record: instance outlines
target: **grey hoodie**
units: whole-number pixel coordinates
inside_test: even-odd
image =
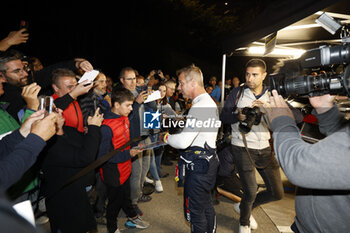
[[[278,117],[271,122],[271,130],[273,131],[274,145],[276,156],[289,181],[299,187],[295,199],[295,208],[296,214],[295,221],[298,228],[301,233],[311,233],[320,232],[341,233],[350,231],[350,126],[350,122],[343,123],[343,115],[339,113],[337,107],[333,107],[331,110],[319,115],[315,114],[319,122],[320,131],[328,136],[315,144],[310,144],[302,140],[299,129],[292,118],[285,116]]]

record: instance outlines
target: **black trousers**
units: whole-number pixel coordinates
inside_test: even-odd
[[[105,204],[105,202],[107,198],[107,191],[106,184],[104,184],[99,173],[97,171],[96,176],[96,180],[95,187],[97,194],[97,198],[95,204],[95,215],[96,217],[100,217],[103,216],[106,209]]]
[[[212,204],[211,195],[211,191],[215,185],[217,173],[219,163],[216,153],[214,158],[210,159],[208,171],[204,173],[195,171],[191,171],[187,170],[186,173],[184,185],[184,212],[186,220],[191,223],[191,232],[197,233],[210,232],[216,232],[216,219],[215,210]]]
[[[254,163],[258,166],[264,168],[257,168],[258,171],[263,179],[267,189],[258,193],[256,192],[258,187],[255,174],[255,166],[253,165],[245,148],[232,145],[233,159],[238,171],[243,190],[243,194],[240,206],[240,225],[251,225],[249,220],[252,209],[263,204],[282,199],[284,194],[278,162],[272,153],[270,147],[261,150],[255,149],[249,149],[249,152]]]
[[[107,228],[109,233],[114,233],[117,229],[117,218],[121,208],[122,209],[128,217],[133,217],[137,216],[137,213],[133,207],[131,202],[130,193],[130,182],[129,177],[125,182],[125,183],[118,187],[107,185],[107,195],[108,201],[106,217],[107,219]]]

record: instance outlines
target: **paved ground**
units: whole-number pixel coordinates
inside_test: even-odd
[[[150,227],[144,230],[132,229],[126,229],[124,226],[126,219],[122,214],[118,220],[118,224],[121,232],[128,233],[134,232],[151,233],[186,233],[190,232],[189,224],[184,220],[182,206],[183,202],[182,195],[182,190],[176,187],[173,177],[175,166],[163,166],[164,172],[170,173],[170,176],[162,179],[164,193],[153,193],[151,202],[144,203],[140,203],[139,206],[144,213],[143,220],[150,222]],[[258,229],[253,231],[253,233],[277,233],[281,232],[286,233],[291,231],[289,227],[293,221],[294,214],[294,194],[288,194],[280,201],[264,205],[254,210],[253,215],[256,219],[259,225]],[[221,196],[219,197],[220,203],[215,206],[217,218],[217,233],[231,233],[238,232],[238,225],[239,215],[233,209],[233,201]],[[107,233],[106,225],[98,225],[98,233]],[[46,233],[50,233],[48,223],[43,226]],[[257,178],[258,182],[262,182],[259,176]],[[282,173],[283,180],[287,179]]]

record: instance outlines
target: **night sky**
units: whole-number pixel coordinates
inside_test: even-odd
[[[117,80],[118,74],[122,67],[130,66],[138,70],[140,74],[146,76],[153,69],[162,69],[163,73],[175,76],[176,70],[193,63],[202,69],[206,81],[213,75],[221,78],[222,66],[222,36],[240,29],[251,22],[257,14],[270,4],[274,4],[277,0],[253,0],[227,1],[229,6],[224,5],[225,1],[215,1],[207,0],[197,1],[175,0],[148,0],[142,1],[131,0],[127,1],[95,1],[91,4],[85,1],[54,1],[46,1],[40,4],[35,1],[15,2],[6,7],[6,14],[1,14],[1,38],[5,37],[11,30],[18,30],[21,19],[28,21],[30,36],[28,43],[12,47],[23,52],[28,56],[37,56],[45,66],[64,60],[76,57],[82,57],[88,59],[94,66]],[[227,76],[237,75],[243,80],[244,65],[250,57],[229,57],[227,61]],[[214,8],[210,8],[214,2],[217,4]]]

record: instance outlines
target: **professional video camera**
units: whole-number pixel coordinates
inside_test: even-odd
[[[281,72],[269,75],[270,88],[271,90],[276,89],[278,93],[285,97],[290,96],[306,96],[304,95],[314,96],[328,94],[333,94],[346,95],[350,98],[350,69],[348,65],[350,62],[350,45],[339,45],[341,46],[327,47],[321,47],[317,49],[313,49],[306,52],[297,62],[299,62],[302,68],[306,68],[319,67],[331,65],[343,64],[345,68],[345,72],[338,74],[330,73],[326,73],[315,75],[301,75],[303,74],[296,75],[293,73],[281,73]]]
[[[331,94],[346,95],[350,98],[350,65],[350,39],[349,32],[345,26],[342,27],[341,35],[342,45],[332,46],[334,47],[327,46],[323,46],[306,51],[301,58],[289,61],[289,65],[293,64],[295,69],[299,65],[299,73],[293,72],[282,66],[279,72],[269,75],[270,90],[276,89],[278,93],[285,97],[292,96],[290,97],[313,96]],[[305,70],[309,68],[333,68],[337,65],[343,67],[343,71],[338,73],[330,72],[316,75],[306,74],[302,74],[302,70]]]

